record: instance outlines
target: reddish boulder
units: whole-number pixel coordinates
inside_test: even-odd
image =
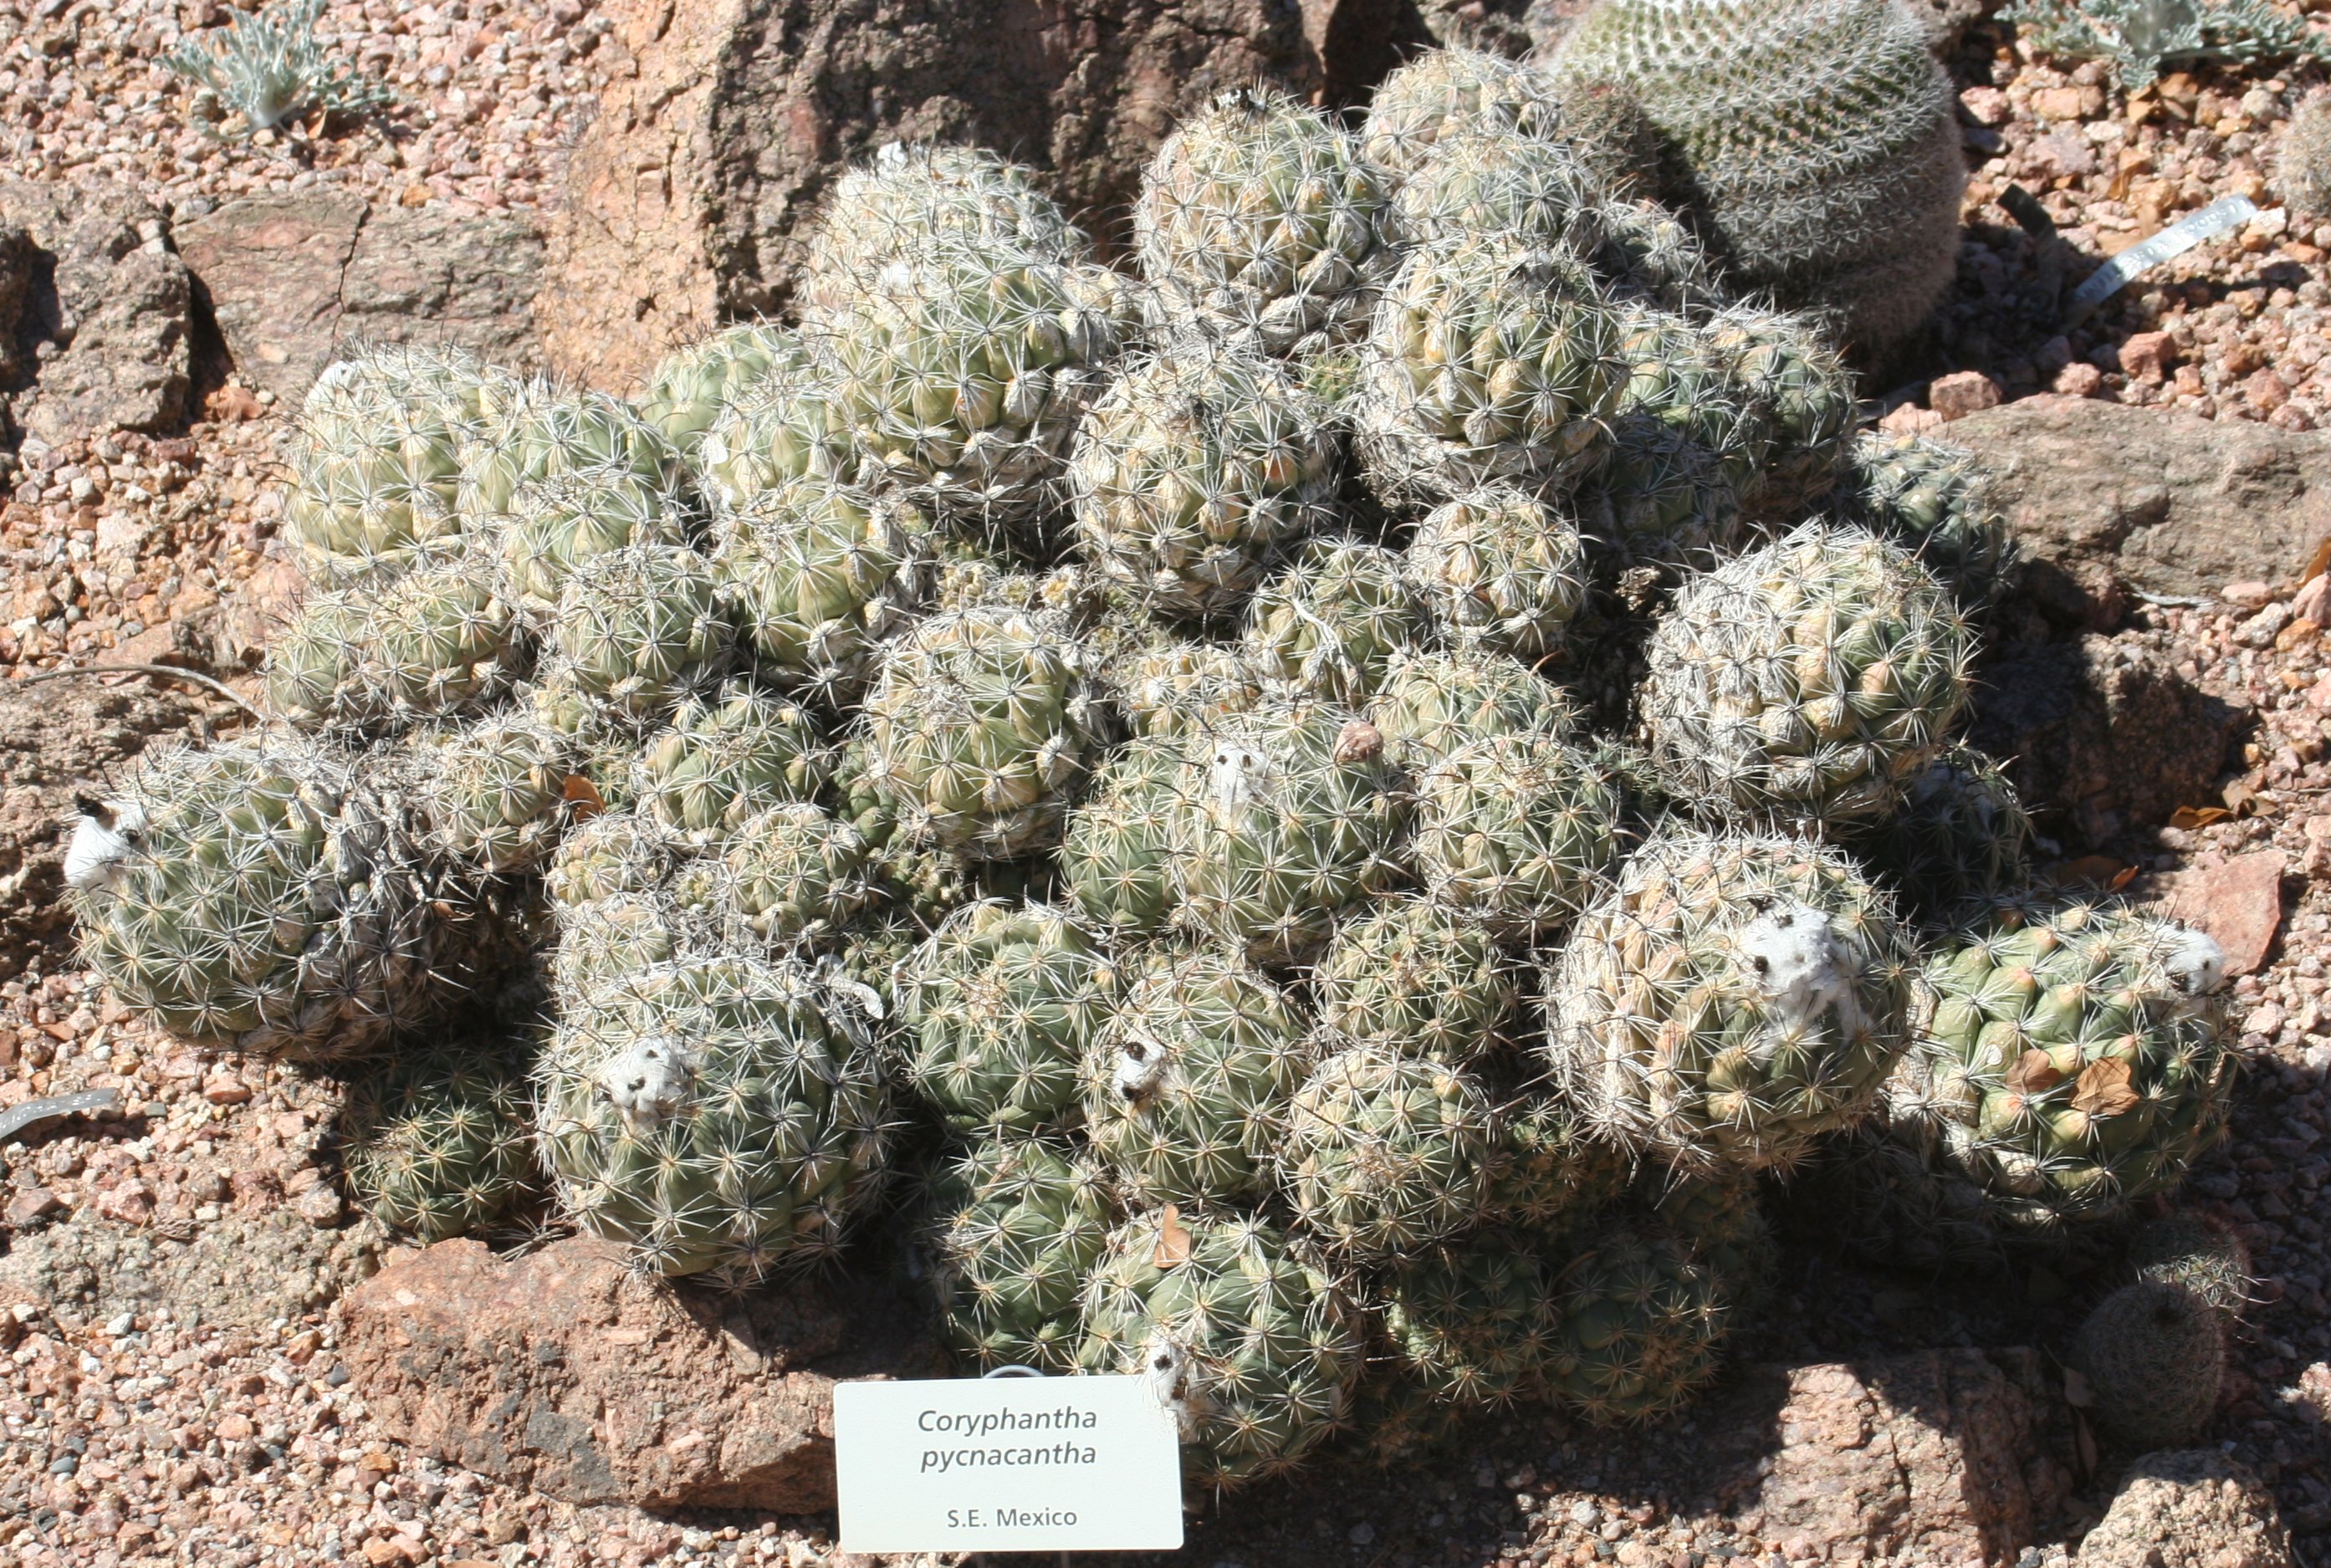
[[[325,366],[355,343],[406,342],[468,347],[487,360],[522,372],[540,367],[530,309],[540,280],[542,241],[529,218],[509,214],[459,214],[439,204],[418,208],[369,204],[360,196],[320,187],[300,194],[239,198],[179,229],[179,252],[205,290],[226,346],[243,379],[296,404]]]
[[[452,1240],[400,1258],[343,1299],[343,1354],[373,1420],[400,1441],[473,1470],[575,1503],[813,1511],[832,1506],[832,1392],[836,1380],[871,1376],[947,1376],[946,1364],[903,1292],[882,1282],[840,1278],[789,1282],[731,1297],[634,1272],[619,1245],[580,1237],[521,1256],[498,1256],[475,1240]]]
[[[1998,496],[2037,574],[2067,576],[2098,597],[2097,581],[2108,578],[2118,591],[2216,597],[2228,583],[2261,576],[2293,585],[2305,575],[2331,527],[2331,438],[2317,432],[2289,432],[2256,421],[2219,421],[2077,397],[2042,395],[1980,412],[1951,423],[1946,439],[1983,457],[1998,478]],[[2134,340],[2121,347],[2122,366],[2155,364]],[[2026,584],[2045,597],[2044,584]]]
[[[1948,1349],[1916,1353],[1873,1363],[1754,1368],[1733,1394],[1699,1419],[1702,1429],[1717,1432],[1708,1459],[1717,1464],[1733,1459],[1727,1446],[1759,1452],[1728,1511],[1742,1532],[1783,1544],[1789,1557],[1824,1563],[1890,1561],[1947,1568],[2012,1561],[2041,1537],[2069,1501],[2072,1488],[2069,1420],[2037,1351]]]
[[[1267,0],[1079,0],[1042,8],[1007,0],[802,0],[782,6],[736,1],[617,0],[606,49],[621,51],[595,115],[575,151],[539,309],[545,347],[557,369],[607,390],[628,391],[675,345],[701,337],[728,319],[776,312],[789,295],[808,218],[838,173],[888,141],[925,139],[984,144],[1037,167],[1048,189],[1088,226],[1106,233],[1129,211],[1143,166],[1182,114],[1222,90],[1267,81],[1309,96],[1323,79],[1299,7]]]
[[[2271,848],[2232,856],[2214,863],[2193,866],[2164,878],[2156,896],[2167,913],[2203,931],[2217,941],[2225,955],[2227,974],[2237,976],[2254,973],[2265,965],[2279,927],[2285,860],[2281,851]]]

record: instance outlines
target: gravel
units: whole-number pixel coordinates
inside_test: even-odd
[[[188,33],[202,34],[228,21],[228,7],[213,0],[14,0],[0,9],[0,157],[40,179],[101,175],[129,181],[174,216],[193,217],[240,195],[296,192],[323,184],[415,204],[436,200],[480,209],[541,204],[556,187],[575,117],[593,105],[606,74],[612,24],[590,0],[550,0],[549,5],[458,0],[434,5],[395,0],[328,5],[316,31],[333,57],[349,60],[394,95],[385,109],[351,124],[298,123],[244,138],[198,100],[198,90],[158,63]]]
[[[2213,69],[2173,72],[2134,100],[2105,63],[2040,59],[2000,24],[1972,27],[1955,60],[1970,174],[1957,284],[1937,323],[1941,373],[1971,370],[1992,375],[2009,398],[2050,390],[2215,417],[2261,419],[2288,430],[2312,430],[2331,416],[2331,386],[2315,374],[2330,350],[2331,288],[2321,273],[2331,229],[2287,214],[2269,186],[2289,113],[2326,75],[2319,62],[2279,71]],[[2192,212],[2235,195],[2255,202],[2260,216],[2140,275],[2082,324],[2063,326],[2070,295],[2096,266]],[[2054,235],[2030,233],[2002,202],[2013,189],[2036,199]],[[1897,429],[1941,423],[1912,383],[1914,413],[1896,414]]]

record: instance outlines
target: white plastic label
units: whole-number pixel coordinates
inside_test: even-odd
[[[1180,1460],[1176,1423],[1144,1379],[1128,1375],[979,1380],[843,1383],[835,1388],[835,1444],[842,1548],[855,1553],[1060,1550],[1171,1550],[1184,1544]]]
[[[2246,196],[2229,196],[2188,214],[2176,223],[2121,252],[2102,265],[2086,280],[2071,298],[2064,326],[2078,326],[2100,305],[2141,273],[2260,214],[2258,208]]]

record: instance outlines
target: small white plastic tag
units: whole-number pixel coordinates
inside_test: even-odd
[[[2236,195],[2222,199],[2186,215],[2181,221],[2124,250],[2095,271],[2073,294],[2063,325],[2069,328],[2083,322],[2097,308],[2144,271],[2260,215],[2260,210],[2246,197]]]
[[[1181,1474],[1176,1422],[1143,1378],[1129,1375],[976,1380],[844,1383],[835,1388],[835,1444],[842,1548],[852,1553],[1172,1550],[1184,1544]]]

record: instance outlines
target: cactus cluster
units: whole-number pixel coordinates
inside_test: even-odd
[[[359,1200],[416,1238],[498,1231],[535,1212],[625,1245],[642,1269],[740,1288],[849,1247],[906,1275],[968,1367],[1136,1373],[1175,1411],[1193,1478],[1223,1486],[1278,1473],[1349,1430],[1377,1458],[1408,1455],[1465,1411],[1532,1401],[1598,1422],[1652,1420],[1692,1399],[1779,1278],[1762,1205],[1796,1168],[1843,1193],[1841,1233],[1936,1261],[2107,1229],[2133,1201],[2172,1189],[2224,1119],[2214,955],[2192,934],[2108,907],[2042,902],[2026,888],[2031,823],[1993,764],[1957,742],[1976,623],[2012,555],[1972,459],[1855,437],[1853,385],[1816,322],[1733,299],[1678,218],[1617,181],[1668,127],[1597,84],[1486,56],[1432,52],[1403,68],[1355,131],[1282,97],[1235,92],[1192,113],[1159,152],[1136,213],[1135,277],[1106,270],[1032,171],[972,147],[890,148],[831,192],[791,323],[749,323],[680,350],[631,402],[507,375],[452,353],[374,349],[327,373],[305,408],[284,517],[309,594],[269,659],[266,722],[211,750],[157,751],[77,826],[68,865],[90,965],[136,1013],[202,1047],[343,1064],[356,1079],[347,1172]],[[2241,1269],[2191,1247],[2144,1277],[2187,1290]]]

